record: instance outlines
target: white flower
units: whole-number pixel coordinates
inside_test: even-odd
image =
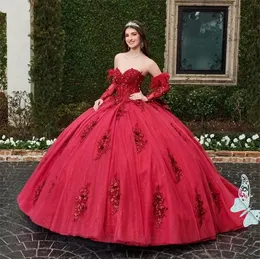
[[[246,141],[249,143],[253,141],[249,138],[248,137]]]
[[[245,147],[247,148],[251,147],[246,143],[245,142]]]
[[[54,138],[53,142],[57,141],[56,140],[56,138]]]
[[[10,143],[9,139],[6,139],[5,142],[5,144],[9,144]]]
[[[205,139],[208,140],[206,141],[210,143],[211,141],[211,139],[210,138]]]
[[[232,148],[236,148],[235,144],[233,142],[231,145]]]
[[[205,137],[208,137],[208,134],[204,134]]]
[[[231,139],[227,136],[223,136],[225,137],[222,137],[221,141],[224,142],[226,142],[225,145],[228,146]]]
[[[198,142],[200,140],[195,136],[195,138]]]
[[[222,136],[222,141],[230,141],[230,138],[228,136],[224,136],[223,138]]]
[[[239,142],[238,141],[238,139],[236,138],[232,141],[235,143]]]
[[[204,136],[202,134],[200,137],[200,140],[204,140]]]
[[[214,134],[210,134],[210,138],[213,138],[215,135]]]
[[[42,137],[38,140],[43,141],[45,140],[45,137]]]
[[[241,140],[245,139],[245,134],[243,134],[239,136],[239,140]]]
[[[217,144],[219,146],[223,145],[218,141]]]
[[[204,145],[209,146],[209,143],[207,142],[204,143],[206,144]]]
[[[48,140],[47,139],[46,143],[49,147],[52,143],[52,141]]]
[[[2,136],[3,141],[6,137],[5,135],[2,135]]]
[[[203,139],[199,141],[201,145],[204,144],[204,139]]]
[[[256,134],[252,136],[252,139],[255,140],[259,138],[259,136],[260,135]]]

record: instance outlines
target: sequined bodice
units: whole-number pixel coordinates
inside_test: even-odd
[[[122,73],[118,68],[113,69],[108,69],[108,79],[112,78],[112,82],[99,99],[105,100],[105,99],[114,95],[117,103],[123,101],[130,100],[129,96],[134,93],[136,93],[140,91],[141,84],[145,77],[142,72],[136,69],[131,68]],[[170,88],[169,84],[169,80],[170,76],[168,73],[161,73],[158,75],[153,77],[151,81],[150,88],[152,92],[146,95],[147,101],[151,101],[159,98],[163,95],[168,92]]]
[[[144,78],[144,76],[141,72],[136,69],[131,68],[131,69],[126,70],[123,74],[118,68],[114,69],[111,69],[109,72],[110,76],[114,77],[113,78],[112,82],[117,85],[116,86],[116,96],[121,99],[128,98],[130,94],[135,93],[140,91],[141,84]]]

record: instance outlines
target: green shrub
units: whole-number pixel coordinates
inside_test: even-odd
[[[4,92],[0,92],[0,128],[5,127],[7,125],[8,121],[8,103],[7,98]]]
[[[26,139],[30,138],[34,134],[32,118],[31,95],[25,92],[18,91],[14,91],[11,96],[6,97],[4,93],[0,93],[0,122],[1,120],[0,129],[0,135],[4,135],[21,139]],[[1,111],[2,106],[5,108]],[[7,119],[7,118],[9,118],[9,124]]]
[[[239,89],[235,91],[225,100],[224,105],[224,107],[226,107],[232,120],[232,121],[236,121],[240,122],[245,118],[246,112],[246,102],[245,98],[247,89]]]
[[[6,90],[7,88],[7,79],[6,75],[7,61],[7,44],[6,31],[7,27],[6,20],[6,14],[0,12],[0,90]]]
[[[260,126],[260,64],[259,60],[260,58],[260,32],[259,34],[260,26],[260,6],[258,0],[242,0],[241,8],[240,27],[239,66],[238,80],[238,84],[239,88],[243,90],[245,94],[243,98],[245,101],[245,111],[243,118],[247,119],[256,125]]]
[[[170,91],[166,96],[164,99],[165,99],[172,112],[174,113],[174,115],[183,120],[188,120],[192,119],[192,113],[191,115],[190,105],[187,99],[187,97],[192,88],[192,87],[185,86],[187,87],[177,86],[173,86]]]
[[[83,103],[79,103],[73,104],[75,103],[67,104],[62,104],[57,108],[56,115],[56,122],[59,129],[61,130],[63,129],[68,125],[75,119],[80,115],[86,111],[87,109],[91,107],[92,106],[88,104],[85,102],[81,102]]]
[[[187,103],[191,113],[195,119],[200,119],[203,125],[205,119],[209,119],[216,116],[217,110],[218,95],[216,94],[217,90],[211,87],[198,87],[189,92],[189,93],[187,97]]]
[[[33,117],[36,135],[49,137],[56,136],[58,132],[56,121],[56,116],[55,111],[61,102],[63,67],[64,45],[64,32],[61,25],[61,4],[59,0],[39,0],[34,2],[34,6],[33,13],[34,17],[33,24],[33,32],[31,36],[33,41],[33,58],[30,71],[31,80],[34,86],[32,103],[33,109]]]
[[[8,113],[10,121],[11,124],[16,128],[21,130],[22,131],[27,129],[32,128],[32,115],[31,98],[31,94],[29,94],[25,91],[14,91],[11,96],[8,96]]]

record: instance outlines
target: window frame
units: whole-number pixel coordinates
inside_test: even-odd
[[[165,63],[165,70],[171,75],[170,82],[172,84],[182,84],[219,85],[237,85],[238,61],[239,40],[240,14],[241,0],[205,0],[201,1],[187,0],[167,0],[167,13],[166,36]],[[215,9],[227,7],[227,17],[226,24],[227,22],[226,39],[226,49],[224,50],[225,58],[225,74],[215,73],[187,73],[178,71],[177,67],[178,49],[178,37],[179,29],[178,31],[179,21],[179,11],[180,7],[194,8],[203,7]]]

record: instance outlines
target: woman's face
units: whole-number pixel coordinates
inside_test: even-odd
[[[125,31],[125,41],[129,48],[132,49],[140,48],[141,39],[140,35],[135,29],[131,28],[127,28]]]

